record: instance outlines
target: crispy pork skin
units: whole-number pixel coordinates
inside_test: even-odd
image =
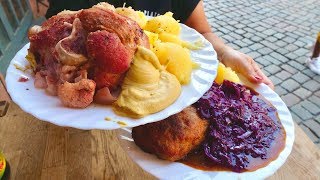
[[[132,128],[132,136],[136,144],[143,150],[149,153],[154,154],[160,158],[171,161],[176,161],[181,159],[186,156],[189,152],[198,147],[205,138],[205,136],[208,126],[207,120],[201,119],[198,115],[195,108],[193,106],[189,106],[179,113],[171,116],[164,120]]]

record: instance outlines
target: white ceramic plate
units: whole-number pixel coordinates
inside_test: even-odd
[[[252,172],[237,173],[233,172],[225,171],[206,171],[198,170],[180,163],[176,162],[171,162],[159,159],[154,155],[146,153],[136,146],[131,136],[131,128],[125,128],[117,130],[118,136],[120,143],[123,148],[135,162],[145,170],[160,179],[197,179],[201,180],[210,179],[221,179],[225,180],[230,179],[264,179],[273,174],[282,166],[291,152],[294,140],[294,124],[290,112],[285,104],[278,95],[267,86],[262,84],[254,88],[254,89],[267,99],[273,106],[277,109],[279,117],[284,128],[286,132],[286,141],[284,150],[280,154],[277,159],[273,161],[265,167]]]
[[[171,105],[158,113],[152,114],[140,119],[133,119],[119,116],[114,113],[110,106],[101,106],[93,104],[84,109],[73,109],[62,106],[59,99],[55,97],[47,95],[44,90],[36,89],[33,84],[34,82],[34,77],[29,73],[25,73],[15,68],[14,64],[24,67],[27,63],[25,58],[29,44],[25,46],[18,52],[9,65],[6,76],[7,89],[13,100],[16,103],[26,112],[31,114],[39,119],[61,126],[73,127],[80,129],[116,129],[121,127],[117,122],[121,121],[127,124],[127,127],[132,127],[144,124],[161,120],[173,114],[180,112],[186,107],[197,101],[210,87],[217,74],[217,68],[218,62],[216,53],[210,43],[200,34],[194,30],[182,24],[181,38],[189,42],[194,42],[201,39],[205,45],[203,49],[195,51],[191,51],[191,56],[194,62],[198,63],[200,67],[199,69],[193,70],[190,84],[182,87],[182,92],[179,98]],[[18,82],[19,77],[26,77],[30,79],[26,82]],[[111,119],[111,121],[105,121],[106,117]]]

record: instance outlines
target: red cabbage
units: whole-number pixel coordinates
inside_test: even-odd
[[[278,121],[275,121],[271,118],[277,115],[276,109],[272,106],[268,104],[254,92],[249,90],[245,86],[225,80],[222,85],[214,83],[208,92],[206,92],[202,98],[195,103],[195,105],[200,116],[206,119],[210,122],[209,131],[206,139],[203,145],[203,149],[207,157],[211,160],[216,163],[230,168],[234,171],[239,172],[247,167],[252,158],[258,158],[265,159],[267,156],[267,151],[271,144],[275,138],[275,131],[279,130],[281,126]]]

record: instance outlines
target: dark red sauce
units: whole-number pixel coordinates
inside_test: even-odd
[[[265,166],[278,157],[285,144],[285,132],[278,117],[276,109],[254,91],[249,89],[244,86],[227,81],[220,85],[214,83],[210,89],[195,105],[200,116],[208,120],[210,124],[206,139],[198,150],[191,153],[184,159],[181,162],[196,168],[204,170],[231,170],[237,172],[252,171]]]
[[[18,81],[19,82],[27,82],[29,79],[25,77],[20,77]]]

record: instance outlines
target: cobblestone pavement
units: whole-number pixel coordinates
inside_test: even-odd
[[[305,61],[311,54],[312,48],[316,38],[317,32],[320,31],[319,10],[320,4],[320,0],[214,0],[204,0],[206,14],[214,32],[222,38],[227,44],[236,49],[253,57],[263,70],[266,75],[272,80],[275,85],[275,90],[281,97],[290,109],[293,118],[312,140],[315,143],[320,147],[320,76],[315,74],[306,66]]]

